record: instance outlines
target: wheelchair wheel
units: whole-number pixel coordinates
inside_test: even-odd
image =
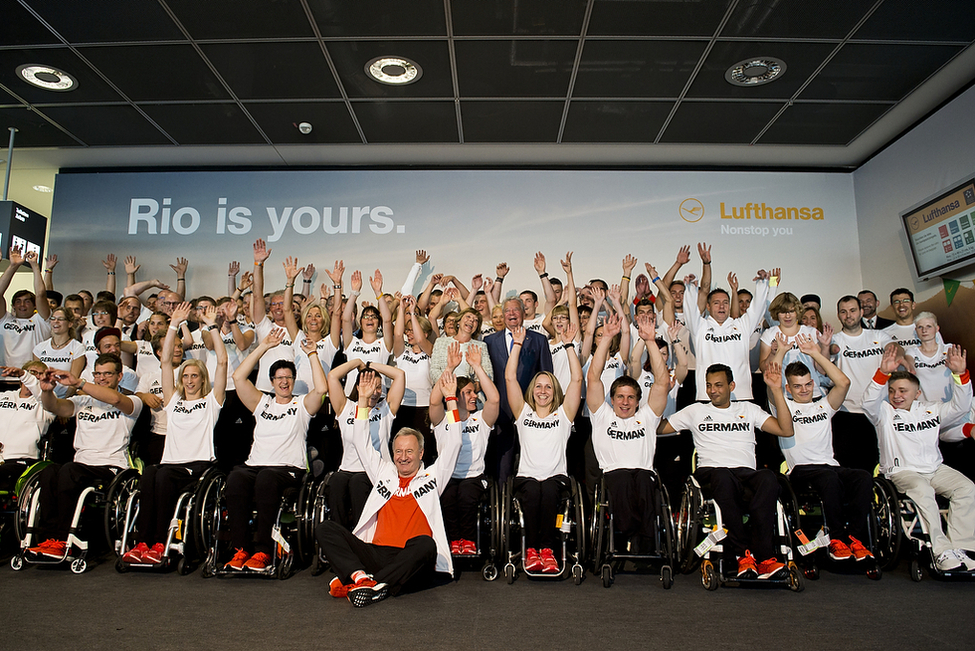
[[[201,557],[207,557],[208,551],[214,547],[214,538],[218,519],[222,517],[223,499],[223,493],[226,483],[226,475],[221,471],[215,468],[207,471],[198,484],[194,499],[194,511],[191,516],[192,528],[192,540]]]
[[[792,591],[797,592],[802,592],[804,589],[803,574],[794,562],[789,562],[789,586]]]
[[[701,526],[701,511],[703,504],[700,490],[691,479],[688,479],[682,496],[677,526],[677,551],[680,561],[680,571],[685,574],[691,572],[697,564],[697,558],[694,551]]]
[[[911,560],[910,571],[910,575],[911,579],[915,582],[920,582],[923,578],[923,574],[919,560],[915,558]]]
[[[670,566],[665,565],[661,569],[661,580],[663,588],[669,590],[673,585],[673,572]]]
[[[604,588],[611,588],[613,581],[613,575],[612,568],[608,564],[604,564],[601,568],[601,574],[602,584]]]
[[[82,574],[86,571],[87,567],[87,561],[83,558],[78,558],[71,563],[70,568],[71,572],[75,574]]]
[[[115,542],[121,540],[121,534],[126,522],[126,512],[130,497],[138,491],[140,476],[138,471],[130,468],[118,473],[110,483],[105,493],[105,502],[104,523],[106,539],[111,550],[116,549]]]
[[[178,575],[185,576],[191,573],[195,569],[192,563],[184,556],[178,561],[177,568]]]
[[[658,475],[658,501],[659,524],[662,524],[661,530],[663,534],[663,543],[665,555],[667,559],[668,571],[670,571],[672,576],[672,568],[678,566],[679,560],[677,545],[677,535],[668,492],[665,485],[660,481]],[[670,586],[665,584],[668,589]]]
[[[593,501],[593,517],[590,532],[590,537],[593,547],[593,573],[602,573],[604,586],[609,587],[606,583],[605,573],[608,566],[605,564],[609,534],[608,528],[610,524],[608,509],[608,503],[604,495],[604,484],[602,479],[594,490]]]
[[[515,575],[515,566],[509,563],[504,566],[504,573],[506,581],[509,585],[514,583]]]
[[[709,591],[717,590],[719,583],[716,571],[712,561],[706,559],[701,563],[702,584],[705,589]]]
[[[871,530],[876,533],[873,538],[878,567],[882,570],[890,570],[896,567],[901,548],[902,528],[897,492],[892,483],[885,478],[878,477],[874,479],[872,508],[873,514]]]
[[[284,553],[279,562],[277,575],[279,580],[285,580],[289,578],[293,575],[295,555],[294,551],[288,553]]]
[[[11,569],[15,571],[19,571],[23,569],[24,565],[24,559],[20,554],[16,554],[10,558],[10,565]]]
[[[39,479],[40,473],[36,472],[22,482],[23,477],[17,482],[20,487],[17,493],[18,497],[16,511],[14,515],[14,526],[18,541],[23,541],[26,536],[30,513],[30,504],[34,495],[39,489]]]
[[[497,566],[493,563],[489,562],[483,566],[481,573],[482,577],[485,581],[493,581],[498,578],[499,574]]]
[[[499,561],[502,547],[501,534],[501,500],[500,491],[496,481],[491,480],[489,488],[490,494],[490,523],[489,521],[491,545],[489,552],[489,557],[491,565],[495,566],[495,575],[493,580],[497,578],[497,571],[496,566]]]
[[[312,473],[306,473],[299,491],[295,508],[296,528],[296,538],[295,551],[298,563],[304,565],[309,563],[315,551],[314,526],[315,526],[313,514],[314,508],[314,498],[316,483]]]
[[[585,504],[581,488],[574,478],[570,478],[571,498],[574,503],[574,510],[575,524],[574,528],[575,538],[575,565],[573,568],[573,577],[576,578],[576,566],[579,567],[579,576],[576,582],[576,586],[582,581],[582,565],[587,559],[588,548],[586,537],[586,527]]]

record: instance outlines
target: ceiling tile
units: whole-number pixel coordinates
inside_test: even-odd
[[[815,103],[795,103],[786,110],[772,125],[758,142],[763,144],[846,145],[891,108],[892,104]]]
[[[157,105],[145,104],[140,106],[146,113],[181,145],[263,144],[266,142],[235,103],[215,103],[213,104],[177,104]]]
[[[465,142],[556,142],[564,106],[564,102],[522,101],[496,102],[466,101],[461,106]]]
[[[747,0],[739,3],[721,32],[721,36],[791,38],[816,38],[841,39],[846,37],[874,4],[875,0],[784,0]]]
[[[39,44],[53,44],[62,43],[59,39],[16,0],[0,0],[0,15],[4,16],[0,23],[0,45],[7,46],[15,45],[19,46]]]
[[[817,43],[761,42],[735,42],[716,42],[688,92],[688,97],[731,98],[791,98],[802,86],[835,48],[834,44]],[[771,84],[749,87],[734,86],[725,79],[725,74],[730,67],[743,60],[762,57],[774,57],[786,63],[786,71]]]
[[[324,37],[429,36],[447,36],[443,0],[413,0],[406,2],[399,0],[376,0],[367,4],[355,2],[337,2],[333,0],[309,0],[308,4],[321,33]]]
[[[516,35],[580,35],[586,8],[587,0],[524,0],[514,3],[497,0],[489,1],[451,0],[451,12],[454,34],[459,36],[470,35],[496,35],[501,36]]]
[[[153,145],[168,145],[172,142],[130,105],[118,106],[90,106],[82,110],[72,106],[42,107],[38,109],[77,137],[89,146],[127,146],[144,144]]]
[[[566,97],[577,45],[576,41],[519,40],[515,41],[462,41],[455,44],[460,94],[465,97]]]
[[[259,2],[252,2],[233,0],[164,0],[193,39],[239,39],[262,38],[313,37],[314,33],[300,0],[274,0]]]
[[[847,43],[802,93],[800,99],[851,99],[874,100],[900,100],[960,51],[958,46],[863,44]]]
[[[691,36],[712,36],[726,13],[731,0],[693,0],[669,2],[646,1],[595,0],[587,35],[606,35]]]
[[[109,78],[133,101],[224,99],[230,97],[225,89],[193,47],[189,45],[144,45],[108,47],[88,46],[78,48],[79,52]]]
[[[345,102],[299,102],[245,103],[245,108],[254,118],[274,144],[304,144],[359,143],[361,140]],[[314,127],[310,134],[301,134],[296,125],[302,122],[308,122]]]
[[[341,96],[319,44],[315,42],[262,42],[258,43],[243,43],[205,44],[200,46],[204,53],[238,97],[242,99],[333,98]]]
[[[83,61],[68,48],[54,48],[46,49],[31,49],[0,50],[0,82],[14,93],[31,103],[55,103],[108,102],[123,101],[122,97],[107,84]],[[28,83],[17,75],[16,68],[24,64],[37,64],[50,66],[68,73],[78,81],[77,87],[70,91],[51,91],[36,87]]]
[[[886,0],[883,4],[875,11],[853,37],[857,39],[890,39],[945,41],[963,41],[970,42],[975,40],[975,4],[970,0],[939,0],[932,2],[920,2],[916,0]]]
[[[59,0],[28,0],[28,4],[68,42],[77,43],[170,40],[183,40],[185,37],[157,0],[86,0],[82,2]]]
[[[716,102],[702,103],[685,101],[681,104],[662,137],[660,142],[675,143],[750,143],[761,131],[782,106],[780,102],[771,103],[749,102]]]
[[[435,41],[348,41],[328,42],[326,46],[338,72],[343,85],[349,97],[425,98],[438,97],[453,98],[448,46],[446,40]],[[400,86],[392,86],[375,81],[365,73],[365,66],[370,60],[382,56],[398,56],[410,59],[420,66],[423,74],[419,80],[411,84]]]
[[[587,39],[584,48],[573,92],[574,97],[678,97],[706,47],[705,42],[683,41],[626,41],[610,40],[604,41]]]
[[[663,123],[673,106],[673,102],[599,101],[582,101],[576,100],[571,102],[562,139],[563,142],[653,142]]]
[[[458,142],[458,134],[455,111],[453,102],[443,101],[439,102],[353,102],[353,108],[368,143],[411,143],[434,142]]]
[[[63,132],[39,115],[25,108],[5,108],[0,110],[0,119],[5,128],[13,127],[18,130],[15,136],[15,148],[38,147],[67,147],[78,146],[79,143]],[[4,139],[6,141],[9,136],[9,132]],[[6,150],[6,143],[4,143],[4,153]]]

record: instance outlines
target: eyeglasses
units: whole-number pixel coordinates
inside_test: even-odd
[[[102,372],[94,371],[91,375],[95,378],[106,378],[117,375],[119,374],[116,372]]]
[[[274,376],[271,380],[276,381],[285,380],[290,381],[294,380],[294,376]]]
[[[106,311],[101,311],[97,312],[93,312],[91,313],[93,317],[102,316],[106,316],[110,314]]]
[[[64,317],[57,316],[53,316],[48,320],[51,322],[64,322],[68,321],[68,319]]]
[[[911,299],[897,299],[899,300],[895,300],[891,301],[892,305],[896,305],[909,304],[913,302]]]

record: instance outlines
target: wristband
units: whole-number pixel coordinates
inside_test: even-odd
[[[286,284],[285,287],[287,288],[292,288],[294,287],[294,283],[293,282],[289,284]]]
[[[216,330],[220,327],[215,324],[214,324],[206,327],[207,331],[211,331]]]
[[[107,275],[115,275],[117,274],[113,271],[109,271],[108,273],[107,271]]]
[[[496,282],[501,283],[503,283],[503,277],[498,276],[497,278],[496,276]]]
[[[569,342],[567,343],[563,343],[564,350],[565,349],[574,348],[575,346],[575,342]]]
[[[342,288],[342,284],[333,284],[333,289],[340,289]]]
[[[522,344],[522,342],[513,341],[512,346],[516,345],[521,346]]]
[[[964,436],[968,438],[972,438],[973,424],[969,423],[964,425],[963,426],[962,431]]]
[[[873,381],[877,383],[882,385],[886,384],[890,376],[890,375],[883,372],[878,368],[873,377]]]
[[[316,349],[307,354],[308,357],[310,357],[313,355],[318,355],[318,353],[317,349]]]
[[[169,324],[168,330],[175,331],[173,332],[178,331],[179,327],[171,324],[170,326]]]
[[[368,421],[369,417],[370,409],[366,407],[357,406],[356,411],[356,420],[364,420]]]
[[[778,284],[778,277],[772,276],[774,277],[770,277],[769,283],[770,287],[776,287]]]
[[[654,284],[660,281],[661,279],[659,275],[652,279],[652,283],[654,283]]]
[[[53,269],[45,269],[46,273],[53,273]]]
[[[447,417],[448,415],[448,422],[452,424],[456,423],[461,422],[458,409],[455,409],[448,412]]]
[[[312,283],[311,279],[303,279],[303,283],[311,284]]]
[[[958,374],[952,373],[952,376],[956,384],[963,385],[970,381],[970,372],[966,369],[962,374]]]
[[[351,296],[353,297],[357,297],[361,294],[360,290],[354,290],[351,292]]]
[[[259,267],[263,267],[263,262],[254,262],[255,266]]]
[[[451,401],[451,400],[455,401],[457,400],[456,396],[445,396],[445,401]]]
[[[77,388],[79,390],[83,389],[83,388],[87,383],[87,381],[86,380],[82,378],[80,381],[80,383]]]
[[[550,275],[546,272],[538,275],[540,279],[548,277]]]
[[[624,275],[622,276],[622,280],[625,280],[629,282],[632,279],[628,276]]]
[[[384,296],[384,294],[379,294],[381,295],[377,295],[376,298],[377,301],[382,300]]]
[[[672,343],[677,344],[677,343],[681,343],[681,340],[679,339],[674,339],[673,338]]]
[[[711,262],[703,262],[703,265],[707,266],[711,265]]]

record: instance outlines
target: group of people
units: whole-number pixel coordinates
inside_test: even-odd
[[[418,250],[400,291],[389,293],[378,268],[368,279],[376,301],[360,301],[364,276],[335,261],[317,297],[311,292],[316,268],[285,257],[281,288],[265,293],[269,247],[260,239],[253,245],[253,269],[242,274],[236,261],[228,267],[228,296],[187,298],[187,260],[176,259],[176,290],[156,279],[139,281],[136,258],[126,257],[123,297],[115,297],[117,259],[107,256],[105,292],[59,295],[52,282],[57,256],[41,261],[14,249],[0,283],[0,317],[7,391],[0,406],[16,426],[4,429],[0,481],[12,483],[40,454],[47,429],[71,434],[73,453],[42,470],[38,541],[28,552],[38,558],[68,559],[71,519],[80,491],[130,465],[133,439],[143,463],[137,536],[122,558],[127,563],[161,564],[169,521],[179,493],[216,462],[228,470],[226,496],[233,554],[223,566],[230,572],[264,572],[273,561],[272,525],[284,491],[299,484],[316,454],[330,474],[330,520],[315,532],[335,574],[328,591],[362,607],[452,567],[452,557],[477,554],[476,509],[491,480],[510,483],[523,511],[525,531],[524,570],[557,575],[557,509],[571,475],[590,493],[604,480],[622,539],[642,545],[654,535],[653,471],[676,493],[691,470],[721,508],[729,534],[724,553],[740,578],[779,578],[786,570],[772,543],[779,462],[783,459],[792,483],[813,488],[823,499],[833,560],[854,563],[874,558],[865,542],[875,466],[916,503],[931,532],[935,563],[942,570],[975,570],[975,467],[971,436],[972,391],[963,349],[942,342],[934,314],[914,312],[913,294],[905,288],[890,293],[896,321],[879,323],[877,296],[869,290],[837,301],[838,332],[822,319],[819,297],[781,292],[780,270],[757,271],[754,291],[739,288],[736,274],[727,274],[729,289],[712,288],[711,247],[699,243],[701,275],[679,276],[692,251],[683,246],[662,277],[651,263],[632,281],[638,259],[626,255],[619,284],[596,279],[577,287],[571,251],[561,262],[564,281],[550,275],[542,252],[532,260],[542,291],[505,292],[506,263],[498,264],[494,280],[476,274],[468,287],[458,277],[433,273],[423,287],[415,287],[430,257]],[[5,295],[18,266],[31,265],[35,290],[15,292],[9,312]],[[935,493],[951,499],[947,531],[941,526]]]

